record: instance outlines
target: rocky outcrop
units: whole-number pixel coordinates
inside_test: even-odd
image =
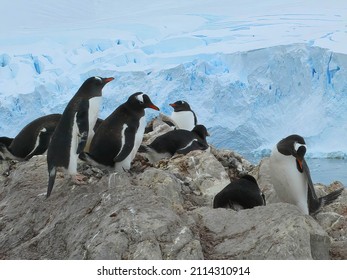
[[[347,259],[347,189],[345,189],[337,200],[333,203],[325,207],[314,217],[316,222],[318,223],[329,236],[331,242],[330,251],[330,259]],[[265,157],[257,167],[252,170],[252,174],[256,177],[259,185],[265,194],[268,203],[277,203],[279,200],[270,181],[268,170],[269,166],[269,159]],[[315,185],[316,192],[319,197],[323,196],[344,186],[339,182],[334,182],[328,186],[318,184]]]
[[[80,171],[89,178],[84,185],[75,185],[66,174],[58,175],[51,197],[45,198],[48,176],[45,156],[37,156],[26,162],[0,162],[0,259],[7,259],[326,259],[330,258],[337,259],[346,258],[346,233],[347,197],[346,190],[336,203],[328,206],[314,218],[302,214],[295,206],[277,202],[270,184],[266,179],[266,165],[253,166],[235,152],[211,148],[211,151],[193,151],[186,155],[178,155],[168,160],[163,160],[154,165],[149,165],[140,154],[136,158],[131,172],[111,173],[80,163]],[[229,183],[230,179],[251,171],[258,178],[259,184],[268,199],[268,205],[237,212],[230,209],[212,209],[213,196]]]

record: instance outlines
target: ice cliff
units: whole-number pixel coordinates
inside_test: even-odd
[[[197,47],[204,42],[202,38],[195,39],[187,38],[173,44],[163,41],[157,44],[142,46],[139,41],[105,40],[91,40],[73,49],[56,48],[49,42],[46,53],[34,52],[25,54],[5,53],[0,54],[0,135],[13,136],[26,124],[33,119],[45,114],[62,112],[68,102],[85,79],[92,75],[112,76],[116,79],[105,88],[101,116],[105,118],[132,93],[139,91],[147,92],[155,104],[160,107],[163,113],[170,114],[172,109],[168,104],[181,99],[188,101],[198,117],[198,121],[208,127],[211,135],[209,142],[219,148],[229,148],[247,156],[265,155],[282,138],[293,133],[301,134],[307,140],[311,156],[331,157],[344,156],[347,151],[347,141],[340,141],[347,138],[347,85],[345,79],[347,72],[347,55],[306,44],[285,45],[228,54],[224,53],[190,54],[186,50]],[[148,120],[154,116],[153,112],[148,112]],[[170,56],[170,52],[176,53]]]

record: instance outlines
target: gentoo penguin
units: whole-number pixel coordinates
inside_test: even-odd
[[[242,177],[234,181],[229,184],[221,191],[214,197],[213,208],[231,208],[237,211],[242,209],[246,209],[251,208],[258,206],[266,205],[265,196],[261,191],[258,185],[256,180],[253,176],[249,175],[245,175]]]
[[[306,151],[306,144],[302,136],[296,135],[291,135],[281,140],[274,148],[273,148],[269,163],[270,173],[271,179],[277,195],[282,201],[293,204],[298,206],[303,213],[313,215],[319,211],[324,206],[331,203],[340,195],[344,188],[332,192],[325,196],[318,198],[316,194],[310,174],[309,168],[304,158]]]
[[[52,136],[52,138],[47,151],[47,158],[49,178],[47,194],[47,198],[49,197],[53,188],[57,170],[58,167],[62,167],[68,170],[69,174],[74,175],[77,175],[77,162],[78,156],[84,149],[88,142],[96,122],[102,95],[102,90],[105,85],[115,78],[90,77],[83,83],[66,107],[58,124]]]
[[[197,118],[194,112],[194,111],[191,110],[190,106],[187,102],[183,101],[176,101],[175,103],[169,104],[174,110],[171,115],[171,118],[178,127],[176,128],[183,129],[190,131],[197,125]]]
[[[135,156],[142,141],[146,124],[145,113],[145,108],[151,108],[159,111],[159,108],[153,104],[148,95],[141,92],[138,92],[131,95],[126,102],[121,105],[109,116],[104,120],[97,130],[91,143],[89,153],[84,153],[80,155],[80,159],[84,160],[92,164],[104,167],[114,167],[116,171],[130,170],[131,163]]]
[[[206,136],[209,136],[209,133],[204,125],[196,125],[192,131],[182,129],[178,129],[170,131],[164,134],[157,137],[152,143],[147,146],[141,146],[138,152],[146,152],[149,160],[152,162],[155,162],[161,159],[171,157],[176,153],[179,154],[186,154],[193,150],[205,150],[209,148],[209,146],[206,140]]]
[[[0,152],[3,158],[7,159],[24,160],[28,160],[35,155],[39,155],[45,153],[48,147],[50,140],[55,128],[61,117],[61,114],[50,114],[36,119],[31,122],[25,126],[11,142],[11,144],[7,147],[0,144]]]
[[[62,114],[51,114],[36,119],[31,122],[24,127],[18,134],[15,138],[4,137],[0,137],[0,159],[12,159],[20,161],[24,160],[28,160],[32,157],[36,155],[40,155],[46,152],[52,135],[54,131],[56,126],[60,120]],[[98,118],[94,127],[94,133],[103,120]]]

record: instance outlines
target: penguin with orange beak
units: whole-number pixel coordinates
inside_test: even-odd
[[[130,96],[126,102],[122,104],[110,115],[104,120],[98,128],[91,142],[89,152],[81,153],[79,158],[93,165],[108,169],[114,169],[117,171],[129,170],[132,162],[142,142],[146,124],[145,109],[148,108],[159,111],[158,107],[154,105],[148,95],[141,92],[136,92]]]
[[[298,135],[291,135],[278,142],[278,144],[273,148],[269,163],[271,180],[277,195],[281,201],[296,205],[298,206],[303,213],[313,215],[320,211],[322,207],[331,203],[340,195],[344,188],[342,188],[332,192],[325,196],[318,198],[315,192],[309,169],[304,157],[306,152],[306,144],[304,138]]]

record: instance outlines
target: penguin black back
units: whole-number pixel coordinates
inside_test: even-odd
[[[12,154],[17,157],[28,159],[35,155],[43,154],[47,149],[52,135],[61,117],[61,114],[50,114],[36,119],[25,126],[13,140],[9,148]]]
[[[240,205],[244,209],[252,208],[258,206],[266,205],[265,198],[261,192],[257,183],[254,177],[250,175],[246,175],[236,180],[227,185],[227,186],[214,197],[213,208],[231,208],[235,209],[235,205]]]
[[[105,166],[114,167],[117,162],[121,162],[127,158],[134,149],[138,149],[136,136],[138,132],[142,142],[145,125],[145,108],[151,108],[155,110],[159,110],[159,108],[153,104],[148,95],[141,92],[136,92],[130,96],[126,102],[122,104],[109,116],[102,122],[93,138],[88,156],[93,160],[98,163]],[[125,169],[130,168],[127,162]],[[139,129],[144,130],[140,132]],[[143,127],[141,127],[143,121]]]
[[[170,131],[156,138],[148,147],[152,148],[158,153],[169,153],[173,156],[176,152],[184,155],[193,150],[206,150],[209,146],[206,140],[206,136],[209,136],[206,127],[202,125],[196,125],[192,131],[182,129],[178,129]]]

